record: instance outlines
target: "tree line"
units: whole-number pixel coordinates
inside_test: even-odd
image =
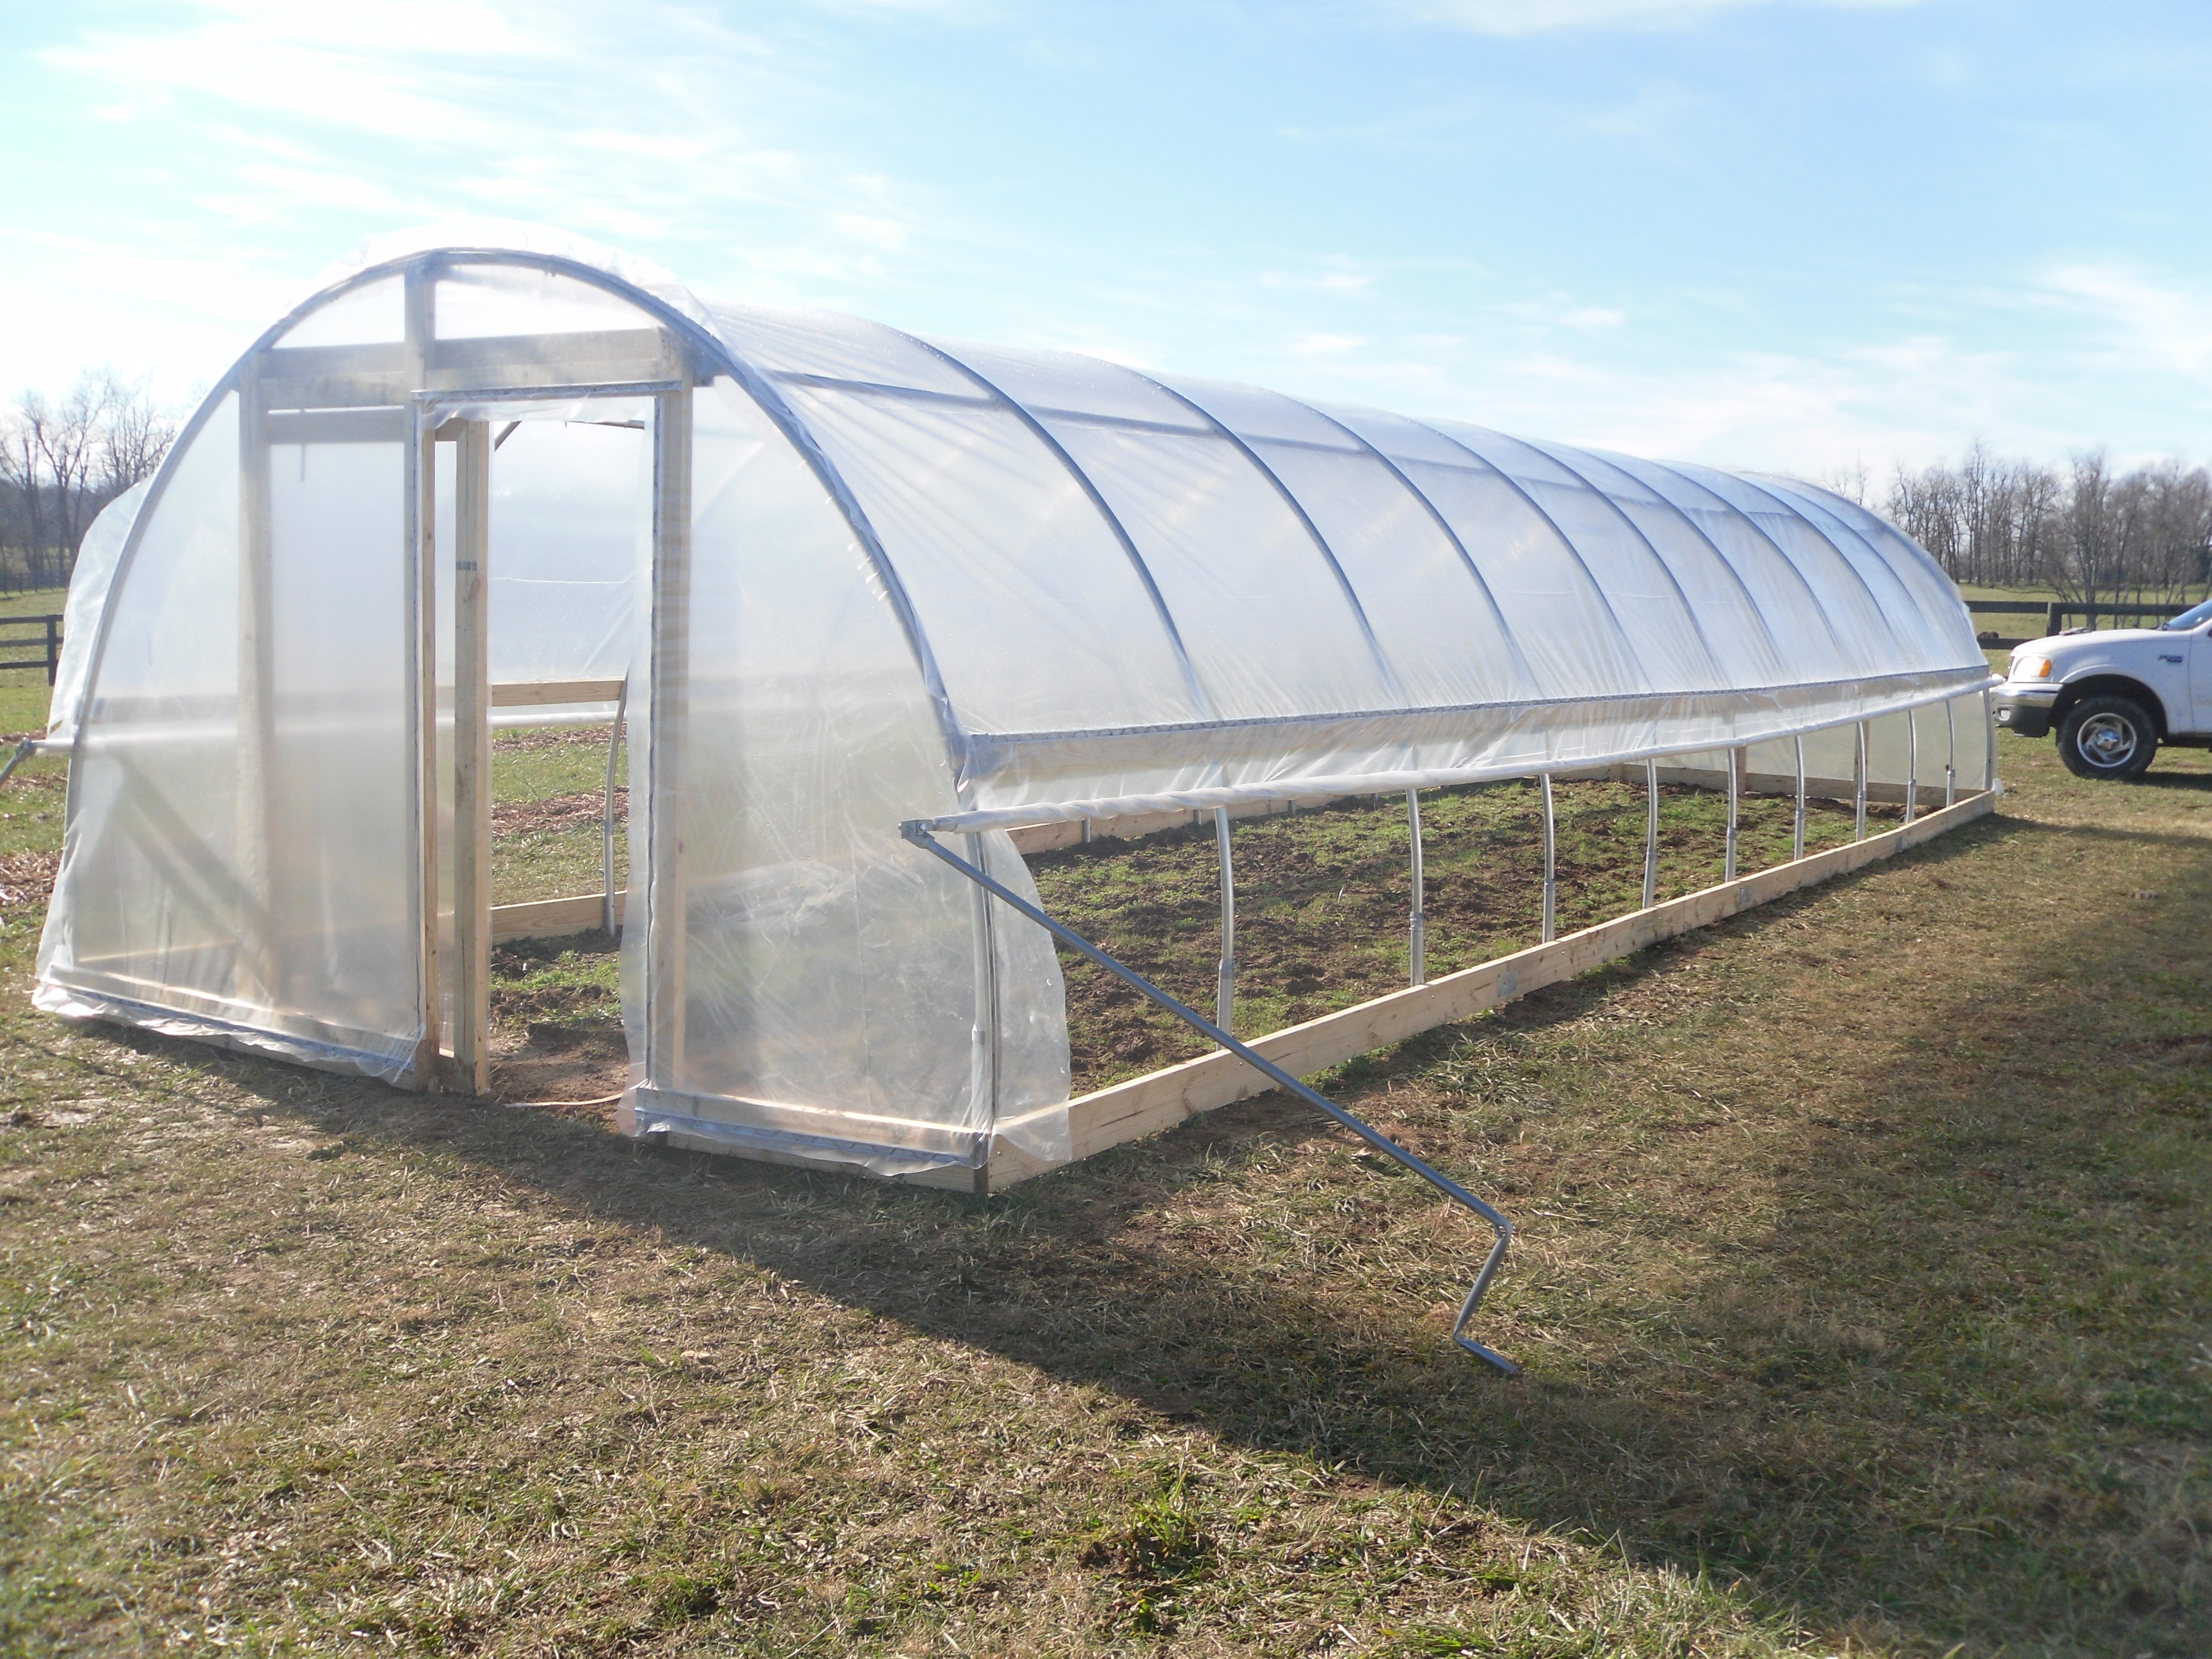
[[[66,396],[51,402],[42,392],[26,392],[0,419],[0,591],[61,586],[68,581],[85,531],[106,503],[155,472],[176,438],[179,425],[173,415],[154,401],[148,380],[125,381],[112,367],[84,373]]]
[[[2122,600],[2182,606],[2212,592],[2212,476],[2170,459],[2122,472],[2102,450],[2075,455],[2065,467],[1994,455],[1978,441],[1957,465],[1937,463],[1919,471],[1897,468],[1885,502],[1869,502],[1863,471],[1832,481],[1864,504],[1876,506],[1931,552],[1954,581],[1971,586],[2050,589],[2067,603],[2090,608]]]

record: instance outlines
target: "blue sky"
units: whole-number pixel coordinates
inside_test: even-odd
[[[367,236],[424,222],[480,214],[550,222],[660,262],[702,294],[853,310],[921,333],[1091,350],[1137,363],[1632,451],[1818,474],[1953,455],[1973,439],[2051,459],[2099,444],[2126,459],[2212,451],[2212,7],[1948,0],[1400,0],[1038,5],[1021,0],[823,0],[757,5],[493,0],[5,3],[0,43],[0,119],[15,166],[0,228],[0,389],[64,386],[80,367],[107,361],[181,398]]]

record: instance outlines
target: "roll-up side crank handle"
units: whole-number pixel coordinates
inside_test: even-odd
[[[1461,1309],[1451,1334],[1455,1344],[1510,1376],[1518,1376],[1519,1368],[1512,1360],[1468,1336],[1466,1330],[1503,1261],[1513,1237],[1513,1225],[1503,1213],[1140,975],[936,841],[926,821],[915,820],[900,825],[902,838],[957,870],[1071,948],[1101,966],[1284,1089],[1358,1136],[1370,1146],[1413,1172],[1453,1201],[1492,1225],[1497,1236]]]

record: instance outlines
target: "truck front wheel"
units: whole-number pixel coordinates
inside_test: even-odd
[[[2077,776],[2098,779],[2129,779],[2138,775],[2148,767],[2158,746],[2155,726],[2146,710],[2127,697],[2107,695],[2086,698],[2069,710],[2061,722],[2057,739],[2060,757],[2067,768]]]

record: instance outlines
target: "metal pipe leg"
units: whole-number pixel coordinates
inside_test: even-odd
[[[1908,775],[1903,822],[1909,824],[1915,820],[1917,805],[1917,710],[1907,710],[1908,734]]]
[[[1796,776],[1796,789],[1793,825],[1792,861],[1802,860],[1806,853],[1807,811],[1807,782],[1802,736],[1793,737]]]
[[[1540,778],[1544,870],[1542,890],[1541,940],[1547,943],[1555,938],[1556,919],[1556,830],[1553,779],[1548,773]]]
[[[603,823],[603,867],[604,883],[603,930],[611,936],[617,933],[614,866],[617,813],[615,805],[617,759],[622,743],[625,719],[628,684],[626,678],[617,699],[617,706],[611,730],[605,772],[605,789]]]
[[[1731,882],[1736,878],[1738,860],[1740,799],[1738,761],[1741,751],[1731,750],[1726,752],[1727,783],[1727,815],[1724,849],[1724,882]]]
[[[1856,749],[1854,768],[1855,807],[1855,841],[1863,841],[1866,836],[1869,757],[1869,729],[1867,721],[1856,723]]]
[[[1656,762],[1655,758],[1645,763],[1645,784],[1647,798],[1647,831],[1643,880],[1642,908],[1652,908],[1656,902],[1658,866],[1660,817],[1660,799]]]
[[[1412,904],[1409,922],[1409,955],[1410,984],[1418,987],[1425,983],[1425,884],[1423,836],[1418,791],[1407,791],[1410,831]]]
[[[1945,771],[1944,805],[1947,809],[1955,804],[1956,790],[1957,735],[1954,707],[1953,701],[1947,700],[1944,705],[1947,727],[1947,759]]]
[[[935,840],[922,820],[901,824],[901,835],[910,843],[965,874],[983,889],[1266,1076],[1271,1082],[1303,1100],[1432,1186],[1447,1198],[1490,1224],[1496,1236],[1455,1322],[1451,1336],[1456,1345],[1510,1376],[1519,1374],[1513,1361],[1468,1337],[1466,1331],[1507,1254],[1513,1235],[1512,1224],[1503,1213],[1231,1035],[991,878],[983,869],[951,852]]]
[[[1232,1025],[1236,967],[1235,945],[1235,903],[1229,815],[1225,808],[1216,808],[1214,815],[1218,846],[1221,910],[1222,947],[1217,981],[1217,1024],[1226,1030]]]

